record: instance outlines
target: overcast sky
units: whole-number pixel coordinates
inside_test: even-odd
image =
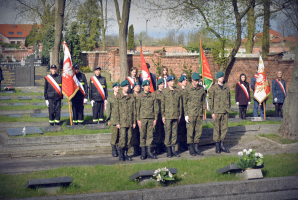
[[[142,0],[133,0],[131,6],[129,25],[134,24],[134,31],[136,35],[142,31],[146,31],[146,19],[143,14],[145,11],[141,10],[134,2],[142,2]],[[167,21],[166,22],[166,17],[158,18],[151,17],[150,21],[147,22],[148,35],[155,38],[160,38],[165,36],[167,32],[170,28],[166,26],[169,25]],[[14,10],[8,8],[1,3],[0,6],[0,24],[10,24],[22,22],[23,23],[27,23],[25,20],[21,21],[21,18],[17,19],[15,18],[15,14],[16,14]],[[107,34],[113,34],[118,35],[118,25],[116,21],[115,8],[112,0],[108,0],[109,2],[109,15],[114,18],[114,22],[110,23],[110,26],[108,27]],[[183,31],[185,33],[189,32],[187,31],[198,29],[195,23],[191,23],[193,24],[189,24],[187,28],[180,29],[179,31]],[[271,21],[271,26],[274,30],[277,27],[275,21]],[[174,25],[174,24],[170,24],[171,30],[180,28]],[[122,11],[122,4],[123,0],[119,0],[119,7]],[[262,27],[257,27],[257,31],[261,31]],[[4,0],[0,0],[0,2],[2,1]]]

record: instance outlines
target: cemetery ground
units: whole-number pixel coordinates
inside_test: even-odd
[[[232,162],[237,163],[238,158],[237,153],[244,149],[254,149],[264,155],[264,162],[265,166],[262,170],[264,178],[291,176],[298,176],[298,141],[284,140],[277,135],[278,130],[282,119],[273,117],[274,109],[271,96],[267,102],[266,109],[267,121],[253,122],[249,120],[240,120],[235,102],[232,105],[229,121],[229,128],[225,143],[230,150],[230,154],[222,153],[216,155],[212,134],[213,125],[210,118],[210,113],[207,112],[207,118],[203,125],[203,131],[200,146],[205,156],[190,156],[188,151],[180,152],[181,158],[167,158],[165,153],[157,156],[157,160],[146,159],[142,161],[139,157],[134,157],[131,162],[118,163],[118,158],[111,157],[111,148],[109,143],[110,131],[108,127],[92,130],[87,124],[92,121],[90,104],[85,106],[85,118],[86,124],[79,129],[72,129],[69,125],[68,100],[64,99],[61,113],[63,113],[61,129],[57,131],[47,132],[40,128],[48,126],[47,108],[43,98],[43,87],[19,88],[13,93],[0,93],[0,97],[8,97],[10,100],[0,100],[0,198],[14,198],[40,196],[47,196],[46,192],[22,188],[29,179],[50,178],[64,176],[73,176],[73,183],[68,187],[62,187],[57,195],[91,193],[130,190],[137,190],[149,188],[159,188],[164,186],[151,183],[142,185],[136,181],[129,181],[128,177],[140,170],[148,170],[163,167],[177,168],[178,172],[175,176],[175,181],[169,183],[168,186],[177,186],[215,182],[236,181],[242,179],[234,174],[217,174],[216,170],[228,165]],[[6,132],[8,128],[38,127],[39,133],[11,136]],[[247,115],[252,117],[253,100]],[[20,100],[16,97],[28,97],[32,100]],[[231,98],[234,102],[234,94],[232,93]],[[129,154],[133,153],[131,148]]]

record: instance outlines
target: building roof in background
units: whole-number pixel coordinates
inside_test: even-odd
[[[286,41],[292,42],[295,43],[297,42],[297,37],[295,36],[289,36],[287,37],[283,37],[283,40]]]
[[[272,33],[272,35],[273,39],[269,41],[272,42],[281,42],[281,39],[278,39],[282,37],[280,33],[272,29],[270,29],[269,32],[269,38]],[[256,39],[264,37],[263,36],[263,32],[259,33],[255,33],[255,35]],[[247,38],[245,38],[240,42],[245,43],[247,40]]]
[[[8,38],[24,38],[28,35],[32,28],[33,24],[0,24],[0,33],[7,37]],[[40,25],[36,25],[39,27],[40,29]]]

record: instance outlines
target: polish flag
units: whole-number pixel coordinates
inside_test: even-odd
[[[254,98],[260,103],[261,103],[269,96],[270,92],[270,88],[268,83],[268,79],[266,77],[265,69],[263,61],[261,56],[260,55],[259,61],[258,72],[256,76],[256,81],[255,85]]]
[[[148,80],[150,81],[150,92],[153,93],[154,91],[153,85],[150,74],[149,70],[147,66],[143,55],[142,50],[141,51],[141,63],[142,77],[143,81]]]

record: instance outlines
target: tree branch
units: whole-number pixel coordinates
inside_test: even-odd
[[[117,21],[119,25],[121,19],[119,9],[118,1],[116,0],[114,0],[115,7],[116,11]]]

